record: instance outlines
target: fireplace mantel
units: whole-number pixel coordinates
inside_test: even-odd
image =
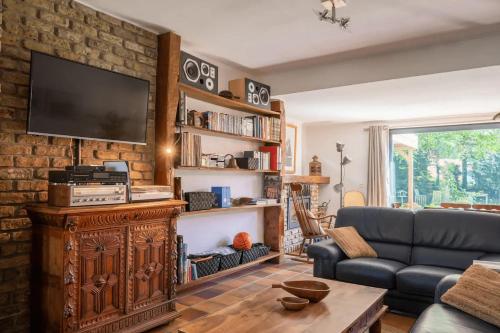
[[[324,176],[317,176],[295,175],[285,175],[284,178],[284,183],[291,183],[314,184],[330,184],[330,177]]]

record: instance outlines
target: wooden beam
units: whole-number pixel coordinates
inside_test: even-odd
[[[292,183],[315,184],[330,184],[330,177],[324,176],[316,176],[294,175],[286,175],[284,178],[284,183]]]
[[[156,91],[155,128],[155,184],[162,185],[173,185],[173,156],[175,153],[175,125],[177,109],[179,97],[179,82],[180,51],[181,37],[172,32],[169,32],[158,36],[157,86]],[[170,148],[172,152],[170,154],[165,151]]]

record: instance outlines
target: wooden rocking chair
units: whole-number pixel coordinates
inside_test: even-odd
[[[322,240],[328,237],[324,231],[324,228],[331,228],[332,219],[337,217],[334,215],[329,215],[320,217],[316,217],[312,212],[305,207],[302,192],[302,185],[299,183],[291,183],[290,186],[291,190],[291,194],[296,216],[302,232],[303,238],[298,255],[300,258],[304,250],[306,240],[309,240],[309,244],[313,244],[317,240]],[[309,259],[307,256],[307,262]]]

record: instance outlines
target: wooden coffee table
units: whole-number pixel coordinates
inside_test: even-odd
[[[381,329],[380,319],[387,309],[382,300],[387,290],[331,280],[316,278],[312,278],[310,274],[302,274],[292,280],[301,280],[312,279],[324,282],[330,286],[331,292],[324,300],[318,303],[310,303],[304,310],[296,312],[285,310],[276,298],[292,295],[281,289],[272,289],[270,283],[268,288],[233,305],[197,320],[179,329],[179,333],[212,333],[229,332],[248,333],[276,332],[280,333],[301,332],[319,333],[324,332],[332,333],[339,332],[362,332],[369,329],[370,333],[379,333]]]

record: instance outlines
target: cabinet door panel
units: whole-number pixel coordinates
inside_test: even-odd
[[[129,301],[132,310],[145,306],[157,300],[165,300],[166,278],[166,256],[167,246],[166,227],[163,223],[132,226],[130,234],[130,245],[132,262],[131,263],[131,274],[129,282],[130,285],[129,290]]]
[[[120,228],[88,232],[82,232],[78,234],[80,271],[80,291],[79,295],[80,301],[80,327],[85,327],[99,321],[115,316],[124,311],[125,265],[125,230]]]

